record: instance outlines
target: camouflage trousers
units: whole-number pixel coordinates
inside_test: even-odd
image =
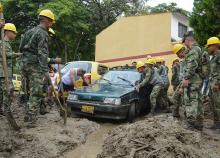
[[[182,94],[179,92],[181,88],[180,86],[182,86],[180,85],[178,86],[177,86],[174,92],[172,97],[173,109],[173,116],[179,116],[180,114],[179,113],[179,109],[180,107],[183,103],[183,94]]]
[[[40,108],[44,102],[45,95],[44,94],[44,83],[43,79],[45,75],[45,72],[40,70],[36,68],[36,69],[27,68],[25,71],[23,68],[23,75],[24,73],[27,80],[28,78],[29,90],[29,99],[27,103],[25,108],[27,120],[29,122],[33,122],[36,120],[36,116],[40,110]]]
[[[220,122],[220,91],[216,92],[215,92],[211,90],[211,92],[210,96],[211,100],[210,107],[213,112],[214,118],[214,123]]]
[[[11,111],[11,106],[13,95],[14,88],[13,87],[12,79],[9,79],[9,84],[8,82],[9,90],[9,94],[7,91],[5,82],[5,78],[0,78],[0,109],[5,112],[8,113]]]
[[[151,94],[150,95],[151,109],[151,113],[154,113],[157,105],[157,100],[160,96],[163,89],[163,86],[161,85],[155,85],[152,90]]]
[[[167,83],[165,83],[164,88],[165,93],[167,94],[170,84],[169,82]]]
[[[184,102],[185,112],[186,118],[188,122],[198,123],[202,123],[204,118],[204,114],[202,102],[202,94],[200,92],[200,85],[198,84],[191,84],[189,87],[184,89]]]

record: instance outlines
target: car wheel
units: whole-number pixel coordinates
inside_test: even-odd
[[[132,105],[130,105],[127,118],[128,122],[132,123],[134,121],[136,114],[136,105],[134,101],[133,103],[130,104]]]

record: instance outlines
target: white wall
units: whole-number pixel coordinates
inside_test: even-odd
[[[178,23],[182,23],[183,25],[187,26],[188,31],[193,30],[190,26],[189,28],[189,22],[187,18],[188,17],[186,17],[183,15],[177,13],[173,13],[172,15],[171,24],[171,38],[177,40],[175,41],[180,41],[183,39],[179,37],[178,36]]]

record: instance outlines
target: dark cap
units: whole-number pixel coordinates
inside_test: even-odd
[[[193,31],[190,31],[186,32],[183,36],[182,43],[184,43],[186,38],[189,37],[193,37],[194,39],[195,36]]]

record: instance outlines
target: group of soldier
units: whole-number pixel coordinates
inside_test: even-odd
[[[179,117],[179,107],[182,103],[184,106],[186,119],[188,124],[191,128],[195,128],[199,130],[203,130],[204,110],[204,106],[208,104],[212,110],[214,123],[210,128],[212,129],[219,130],[220,128],[220,101],[219,103],[220,95],[219,89],[220,83],[219,81],[220,77],[220,73],[219,68],[220,62],[220,50],[219,52],[220,42],[217,37],[212,37],[208,39],[205,48],[201,48],[196,42],[193,32],[188,32],[184,37],[183,44],[178,44],[174,45],[173,51],[181,60],[179,68],[179,83],[175,90],[173,97],[174,109],[173,114],[175,117]]]
[[[173,53],[176,54],[179,59],[175,59],[173,63],[172,72],[173,74],[171,82],[173,86],[174,92],[172,97],[168,101],[171,105],[173,116],[179,118],[180,116],[180,106],[182,106],[184,110],[184,114],[185,122],[188,128],[203,131],[204,113],[204,106],[209,105],[213,113],[214,119],[213,117],[214,123],[210,128],[218,131],[220,128],[220,60],[220,40],[216,37],[212,37],[207,40],[207,43],[204,48],[200,47],[196,41],[195,37],[194,32],[190,31],[185,33],[183,39],[182,43],[175,44],[173,47]],[[158,62],[158,59],[149,57],[145,63],[139,61],[136,65],[137,70],[142,74],[142,79],[140,83],[136,86],[136,90],[138,91],[145,86],[149,85],[153,87],[152,91],[150,95],[151,108],[150,115],[154,115],[158,103],[163,104],[162,100],[166,100],[164,101],[167,102],[167,90],[169,86],[168,73],[166,67],[162,64],[160,64],[164,62]],[[165,104],[165,108],[169,107],[170,105]]]
[[[155,115],[156,109],[158,109],[157,106],[160,101],[160,108],[166,110],[168,110],[169,106],[169,99],[167,95],[167,92],[170,84],[168,76],[168,68],[165,64],[165,60],[164,59],[160,57],[156,58],[152,58],[151,56],[148,56],[145,64],[143,61],[138,61],[136,65],[136,69],[137,69],[140,74],[141,72],[141,78],[140,83],[136,85],[136,89],[139,93],[143,93],[145,91],[141,90],[147,88],[151,87],[152,90],[150,94],[150,100],[151,108],[150,115]]]
[[[44,104],[45,93],[44,90],[44,83],[43,79],[48,72],[48,63],[50,60],[49,55],[49,51],[48,47],[49,37],[48,32],[49,30],[55,22],[55,16],[51,10],[46,9],[40,12],[38,17],[39,25],[27,31],[23,36],[21,40],[19,49],[20,63],[22,78],[25,78],[29,88],[28,90],[29,94],[29,98],[25,107],[25,117],[24,122],[25,120],[27,128],[32,128],[36,126],[37,114],[38,114],[40,105]],[[17,54],[17,53],[13,53],[12,49],[10,45],[10,41],[14,40],[17,33],[15,25],[11,23],[6,23],[3,28],[4,32],[4,38],[1,42],[1,47],[3,47],[2,42],[4,40],[5,53],[7,57],[8,85],[10,91],[6,91],[7,87],[5,81],[6,76],[3,72],[2,55],[0,57],[0,100],[1,98],[0,105],[0,114],[6,115],[11,112],[10,109],[12,101],[13,96],[12,73],[12,58],[13,54]],[[57,58],[56,62],[60,63],[62,59]],[[3,50],[1,49],[1,55]]]
[[[150,95],[151,110],[149,114],[154,116],[158,101],[162,105],[164,109],[169,109],[169,103],[172,102],[174,106],[172,107],[174,117],[180,117],[179,111],[181,104],[184,108],[185,119],[188,127],[199,130],[203,129],[204,112],[203,107],[208,98],[208,102],[213,112],[214,120],[213,129],[220,129],[220,50],[219,52],[220,40],[216,37],[212,37],[208,39],[205,48],[201,48],[197,43],[194,34],[191,30],[184,35],[182,43],[174,45],[173,51],[182,61],[175,60],[173,67],[173,74],[175,74],[172,80],[172,83],[174,87],[174,92],[171,100],[168,98],[167,93],[170,83],[168,77],[168,69],[162,58],[153,58],[148,56],[146,63],[140,61],[135,64],[137,69],[141,73],[142,79],[135,89],[139,92],[143,88],[148,85],[152,86],[152,91]],[[35,127],[39,106],[44,103],[44,87],[43,79],[48,70],[48,54],[49,56],[48,43],[49,39],[48,32],[55,21],[54,14],[49,10],[42,10],[39,15],[39,25],[27,31],[24,35],[20,43],[19,53],[13,53],[13,52],[9,42],[15,39],[17,33],[15,25],[11,23],[6,23],[4,26],[4,39],[1,40],[1,49],[4,46],[7,59],[8,81],[6,85],[5,75],[3,68],[2,56],[0,56],[0,114],[5,114],[10,113],[10,109],[12,101],[13,92],[12,77],[12,56],[20,56],[21,60],[20,64],[22,75],[28,82],[29,86],[29,98],[25,108],[26,114],[25,118],[26,126],[29,128]],[[61,62],[59,59],[57,62]]]

